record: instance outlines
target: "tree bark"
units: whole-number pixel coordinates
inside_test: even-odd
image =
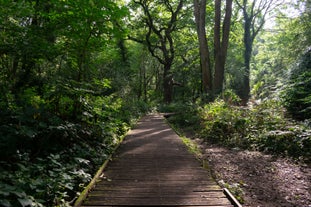
[[[149,5],[147,1],[139,0],[141,1],[133,1],[138,4],[142,7],[146,18],[145,21],[148,30],[145,36],[145,42],[151,55],[157,59],[163,66],[163,101],[166,103],[171,103],[173,98],[173,92],[172,75],[170,72],[173,61],[175,57],[175,51],[172,34],[176,29],[177,17],[181,10],[182,9],[184,0],[180,0],[175,10],[174,11],[172,6],[168,0],[162,1],[168,11],[171,15],[169,21],[164,25],[159,25],[154,23],[155,20],[150,11]],[[156,41],[153,39],[156,37]]]
[[[197,31],[199,44],[200,58],[202,86],[202,92],[205,94],[211,94],[213,89],[212,88],[212,71],[211,66],[210,55],[207,38],[206,35],[205,24],[206,24],[205,20],[206,12],[206,5],[207,1],[205,0],[194,0],[194,13]]]
[[[244,14],[244,61],[244,67],[243,82],[242,87],[240,92],[241,104],[245,106],[247,103],[250,97],[250,65],[253,43],[251,35],[251,20],[248,16],[247,14]]]
[[[220,94],[223,90],[224,75],[226,58],[229,42],[229,37],[231,21],[232,9],[232,0],[226,0],[226,4],[225,15],[222,26],[222,33],[221,30],[221,0],[215,0],[215,15],[214,38],[214,51],[215,65],[214,82],[213,87],[214,95],[216,95]]]
[[[248,0],[243,0],[241,4],[238,0],[236,0],[237,5],[239,6],[243,13],[244,27],[244,55],[243,53],[244,59],[244,72],[242,82],[242,86],[239,91],[238,94],[241,99],[241,105],[247,105],[250,95],[251,88],[250,85],[250,69],[251,69],[250,65],[252,54],[254,40],[257,35],[262,28],[265,22],[265,17],[274,7],[278,6],[277,1],[269,0],[262,0],[258,2],[255,0],[249,4]]]
[[[164,96],[164,102],[167,103],[167,104],[172,102],[173,98],[173,83],[172,74],[171,76],[170,71],[171,65],[165,65],[164,67],[163,80]]]

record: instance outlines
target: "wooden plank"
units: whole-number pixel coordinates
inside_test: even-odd
[[[165,184],[165,185],[158,182],[153,182],[155,183],[137,184],[135,186],[135,183],[131,184],[124,184],[114,185],[109,184],[105,185],[101,183],[96,184],[96,189],[92,189],[94,190],[98,189],[113,188],[117,188],[115,189],[121,188],[119,189],[125,188],[123,189],[130,188],[141,188],[148,189],[157,187],[165,189],[171,189],[169,188],[176,189],[188,189],[192,191],[201,191],[205,190],[220,191],[222,190],[219,186],[215,184],[207,185],[202,184],[192,185],[181,185],[169,184]]]
[[[189,199],[182,197],[169,198],[149,197],[135,197],[127,198],[129,197],[123,198],[112,198],[96,197],[92,197],[91,201],[87,199],[85,205],[126,205],[143,206],[147,205],[156,206],[170,205],[170,206],[195,205],[203,205],[207,206],[212,205],[231,205],[227,198],[193,198]]]
[[[126,191],[133,191],[137,189],[136,191],[142,191],[149,192],[158,191],[159,188],[163,192],[169,193],[174,192],[179,192],[177,191],[184,192],[192,192],[196,193],[211,192],[219,192],[223,193],[222,189],[218,186],[194,186],[190,188],[182,186],[166,186],[156,185],[145,187],[137,186],[131,185],[133,186],[125,186],[121,185],[123,186],[96,186],[96,188],[92,190],[95,191],[117,191],[121,192]]]
[[[233,207],[222,190],[211,177],[209,172],[204,169],[194,156],[189,153],[185,146],[176,134],[164,123],[163,118],[155,116],[151,116],[144,119],[139,126],[130,133],[118,149],[116,154],[105,170],[99,181],[89,195],[82,206],[112,206],[164,206],[187,207],[193,206],[202,207]]]
[[[155,180],[129,179],[112,179],[110,180],[101,180],[103,181],[97,183],[96,185],[99,186],[131,186],[144,187],[153,185],[157,184],[161,184],[161,186],[174,186],[172,187],[180,186],[189,187],[187,188],[200,187],[215,186],[219,187],[220,186],[216,185],[215,181],[205,180],[197,180],[186,183],[182,180],[171,180],[164,182],[159,181],[161,180]]]
[[[180,197],[187,198],[195,198],[199,197],[212,198],[226,198],[226,197],[221,191],[219,192],[212,191],[208,192],[186,192],[188,191],[181,192],[171,191],[170,193],[166,194],[161,193],[161,190],[158,189],[146,191],[136,191],[136,189],[132,190],[125,191],[106,190],[108,191],[94,191],[93,193],[89,195],[89,198],[96,197],[116,198],[125,197],[130,197],[128,198],[135,197],[153,197],[172,198]]]
[[[84,205],[81,207],[104,207],[102,206],[109,207],[119,207],[134,206],[136,205],[132,205],[128,204],[129,205],[124,205],[120,206],[119,204],[118,206],[116,205],[111,206],[113,205]],[[208,205],[210,206],[204,205],[197,205],[194,207],[235,207],[232,205],[220,205],[222,206],[216,205],[217,206],[213,205]],[[180,207],[193,207],[193,205],[188,206],[190,205],[186,206],[177,206]],[[163,205],[161,206],[173,207],[175,206],[166,205]],[[147,205],[149,204],[143,206],[150,206],[150,207],[153,205]]]
[[[205,176],[187,175],[180,175],[168,174],[170,175],[164,174],[160,174],[154,175],[154,174],[146,176],[147,175],[135,174],[117,174],[115,175],[110,175],[112,176],[107,175],[107,179],[113,180],[116,179],[121,181],[122,180],[143,180],[148,181],[152,180],[163,181],[163,182],[168,181],[184,181],[184,184],[186,184],[190,182],[193,182],[203,180]]]
[[[109,207],[133,207],[138,205],[133,205],[129,204],[125,205],[108,205],[102,204],[104,205],[92,205],[92,207],[104,207],[102,206]],[[227,204],[224,204],[220,205],[195,205],[195,207],[234,207],[234,206],[230,204],[226,205]],[[177,207],[194,207],[194,205],[180,205]],[[177,206],[165,205],[161,205],[164,206],[171,207],[175,207]],[[87,207],[87,206],[89,207],[90,205],[84,205],[80,207]],[[143,206],[147,206],[152,207],[152,205],[150,205],[147,204]],[[154,205],[153,207],[155,207]]]

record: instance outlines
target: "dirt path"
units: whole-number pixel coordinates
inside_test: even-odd
[[[311,166],[309,165],[295,162],[289,159],[281,158],[254,151],[246,151],[234,149],[227,149],[222,147],[204,144],[200,139],[196,139],[197,144],[198,144],[203,152],[203,158],[208,160],[214,176],[218,182],[232,185],[243,190],[242,196],[244,197],[245,201],[244,207],[311,207]]]
[[[194,155],[190,154],[181,140],[171,128],[165,122],[163,117],[158,115],[150,115],[145,117],[138,123],[137,127],[130,132],[105,170],[101,180],[96,185],[89,195],[83,206],[185,206],[220,206],[233,207],[221,189],[211,177],[209,172],[200,166],[200,162],[195,159]]]

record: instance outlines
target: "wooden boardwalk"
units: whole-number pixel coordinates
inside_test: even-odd
[[[212,179],[208,171],[203,168],[193,155],[189,153],[179,137],[176,134],[165,122],[163,117],[159,115],[148,115],[142,119],[134,129],[129,133],[117,151],[113,159],[107,166],[101,179],[90,193],[82,206],[168,206],[185,206],[233,207],[219,186]]]

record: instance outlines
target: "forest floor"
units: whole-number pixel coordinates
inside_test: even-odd
[[[209,166],[214,177],[218,183],[226,183],[237,188],[242,190],[242,196],[245,201],[243,205],[245,207],[311,207],[311,164],[296,162],[288,158],[284,158],[266,154],[260,152],[226,148],[215,145],[208,145],[200,139],[193,139],[198,145],[202,152],[202,158],[208,160]]]

